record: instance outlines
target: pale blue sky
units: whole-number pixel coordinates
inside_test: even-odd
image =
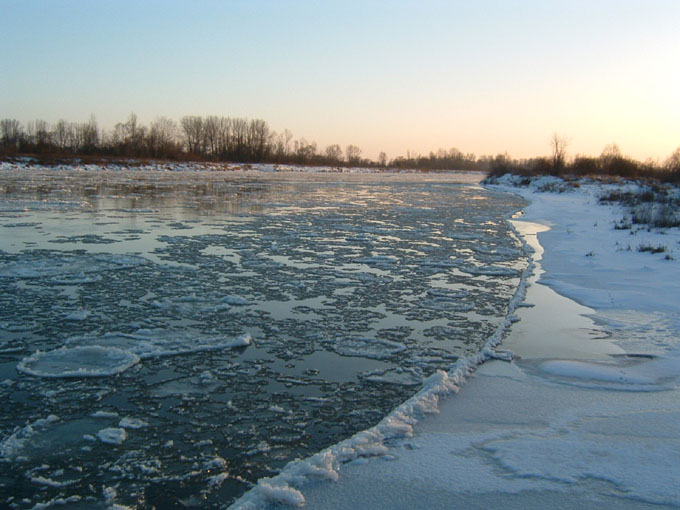
[[[640,159],[667,157],[680,143],[680,0],[452,1],[344,1],[56,0],[0,0],[0,31],[4,47],[0,55],[0,118],[85,121],[92,113],[103,127],[111,127],[134,111],[145,124],[161,114],[177,119],[184,115],[225,115],[265,119],[275,131],[286,129],[323,147],[332,143],[359,145],[370,158],[383,149],[389,156],[454,147],[480,155],[507,151],[516,158],[545,154],[553,131],[570,138],[569,153],[599,154],[607,143],[618,143],[623,152]]]

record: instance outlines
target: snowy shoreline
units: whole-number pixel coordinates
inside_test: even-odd
[[[516,188],[509,182],[492,188],[522,195],[531,202],[515,225],[537,251],[533,258],[540,265],[533,277],[527,268],[506,320],[477,358],[432,377],[418,394],[390,414],[381,424],[303,461],[288,466],[276,479],[262,481],[231,508],[261,508],[274,501],[310,508],[408,508],[418,504],[432,508],[449,508],[454,499],[463,507],[482,504],[486,507],[546,507],[561,502],[567,508],[607,506],[638,508],[660,505],[666,508],[680,507],[680,494],[673,484],[680,476],[680,411],[678,404],[680,324],[675,316],[680,300],[678,263],[673,260],[680,236],[674,231],[636,231],[636,243],[666,242],[668,258],[621,247],[627,233],[613,228],[623,212],[620,207],[597,204],[603,185],[589,183],[566,193],[538,191],[559,187],[557,180],[542,177],[526,188]],[[494,360],[493,347],[503,340],[503,346],[520,354],[522,359],[509,363]],[[439,403],[439,397],[456,391],[474,370],[474,376],[460,393]],[[542,284],[529,286],[526,305],[520,303],[526,282]],[[437,416],[418,422],[418,417],[438,412]],[[518,319],[522,319],[504,337],[505,329]],[[324,478],[336,483],[315,483]]]

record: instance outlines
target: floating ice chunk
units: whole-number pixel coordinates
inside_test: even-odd
[[[461,265],[461,261],[451,260],[431,260],[427,259],[419,262],[419,264],[422,268],[437,269],[443,269],[456,268]]]
[[[56,488],[66,487],[74,484],[77,480],[71,480],[59,481],[49,478],[41,476],[31,476],[30,478],[31,482],[41,485]]]
[[[217,456],[212,459],[204,463],[203,467],[205,470],[218,469],[223,469],[227,466],[227,462],[223,457]]]
[[[205,371],[199,375],[198,380],[199,384],[203,386],[208,386],[214,383],[215,382],[215,378],[214,377],[209,371]]]
[[[22,345],[14,346],[10,346],[12,345],[8,342],[4,342],[0,341],[0,354],[4,354],[15,353],[20,352],[24,350],[24,347]],[[1,386],[3,384],[1,383],[0,383]]]
[[[222,302],[234,306],[247,306],[251,303],[245,298],[239,296],[227,295],[222,298]]]
[[[220,487],[229,476],[228,472],[224,472],[217,475],[208,478],[208,487],[212,489]]]
[[[86,310],[79,310],[66,315],[64,320],[78,321],[82,321],[86,319],[90,314],[90,312]]]
[[[116,445],[122,444],[127,438],[127,431],[123,428],[106,428],[101,430],[97,434],[97,438],[104,443]]]
[[[290,411],[288,411],[282,407],[277,405],[273,405],[269,407],[269,410],[275,413],[282,414],[290,414]]]
[[[119,423],[119,427],[125,429],[140,429],[148,426],[148,423],[140,419],[135,418],[123,417]]]
[[[105,349],[113,349],[122,350],[144,359],[208,351],[222,350],[250,345],[252,338],[248,333],[235,338],[228,337],[191,335],[184,333],[180,334],[163,330],[139,330],[136,334],[118,333],[109,333],[102,335],[87,335],[68,338],[65,343],[70,346],[80,346],[95,345]]]
[[[49,252],[45,253],[39,252],[38,254],[28,253],[23,260],[0,264],[0,277],[31,278],[65,278],[64,283],[73,283],[73,279],[83,279],[87,273],[125,269],[144,265],[150,263],[147,259],[134,255],[112,254],[67,254],[60,252]]]
[[[37,433],[44,430],[50,425],[60,420],[56,415],[49,415],[48,417],[37,420],[23,427],[15,429],[13,433],[0,442],[0,458],[9,458],[17,456],[28,440]]]
[[[416,386],[422,384],[422,370],[411,368],[405,368],[397,367],[397,368],[382,370],[378,370],[362,374],[360,375],[363,379],[368,381],[386,384],[394,384],[408,386]]]
[[[56,285],[77,285],[94,283],[99,282],[102,278],[100,275],[86,276],[81,271],[81,273],[70,275],[57,276],[50,278],[49,283]]]
[[[97,418],[116,418],[119,416],[117,412],[104,411],[100,410],[95,412],[91,414],[92,417]]]
[[[518,270],[502,266],[461,266],[460,270],[466,273],[474,275],[481,275],[499,277],[515,277],[520,276],[520,272]]]
[[[82,497],[78,495],[74,495],[66,498],[56,497],[46,502],[40,502],[33,506],[31,510],[45,510],[50,508],[59,507],[64,507],[71,503],[77,503],[81,501]]]
[[[356,337],[354,338],[345,338],[332,341],[331,347],[336,353],[346,356],[363,357],[375,359],[384,359],[389,357],[406,349],[404,344],[388,340],[380,339],[369,337]]]
[[[376,256],[359,258],[355,259],[355,262],[368,265],[391,265],[396,263],[399,259],[394,256],[385,256],[380,255]]]
[[[112,347],[95,346],[64,347],[56,350],[43,352],[39,351],[32,355],[23,359],[17,366],[17,370],[27,374],[39,377],[64,378],[79,377],[99,377],[115,375],[123,372],[140,361],[140,357],[132,352]]]
[[[435,299],[444,300],[453,300],[465,298],[469,296],[470,292],[464,289],[456,290],[452,290],[436,288],[432,288],[427,290],[427,295]]]

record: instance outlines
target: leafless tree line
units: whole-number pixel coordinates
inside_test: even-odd
[[[389,161],[383,151],[375,161],[362,157],[362,151],[357,145],[347,145],[344,150],[339,144],[329,145],[322,150],[316,144],[303,138],[295,139],[288,129],[275,133],[264,120],[213,116],[184,116],[178,122],[166,117],[158,117],[147,126],[139,123],[136,115],[132,112],[125,122],[117,123],[111,131],[100,130],[93,115],[84,124],[60,120],[51,125],[43,120],[30,121],[25,127],[15,119],[0,119],[0,156],[16,154],[84,155],[143,158],[185,159],[255,163],[264,162],[309,165],[382,167],[429,170],[477,170],[499,174],[510,172],[532,175],[541,174],[564,175],[611,175],[629,178],[644,177],[660,177],[667,180],[680,181],[680,146],[663,164],[650,161],[642,163],[625,156],[615,144],[607,145],[599,157],[576,156],[570,160],[566,159],[569,141],[566,136],[554,134],[549,141],[551,156],[519,160],[513,159],[507,154],[478,157],[471,153],[464,153],[454,148],[448,150],[440,149],[425,156],[411,152]]]
[[[279,133],[272,130],[264,120],[213,116],[185,116],[178,121],[165,117],[158,117],[147,126],[138,122],[137,116],[132,112],[125,122],[117,123],[111,131],[101,130],[93,116],[85,124],[60,120],[52,125],[43,120],[30,121],[25,128],[15,119],[0,119],[0,142],[4,153],[49,153],[67,155],[93,155],[141,158],[192,159],[237,162],[267,162],[303,164],[368,166],[387,165],[387,158],[383,153],[377,163],[361,157],[362,150],[355,145],[348,145],[344,151],[339,145],[334,144],[320,150],[315,142],[309,142],[303,138],[294,140],[291,132],[286,129]]]

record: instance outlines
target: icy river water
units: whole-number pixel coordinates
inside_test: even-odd
[[[222,508],[235,500],[262,476],[271,476],[293,459],[303,458],[371,426],[419,389],[423,378],[478,350],[503,320],[527,259],[507,219],[525,204],[518,197],[482,189],[475,174],[350,174],[152,171],[5,168],[0,171],[0,507],[26,509],[67,503],[68,508]]]

